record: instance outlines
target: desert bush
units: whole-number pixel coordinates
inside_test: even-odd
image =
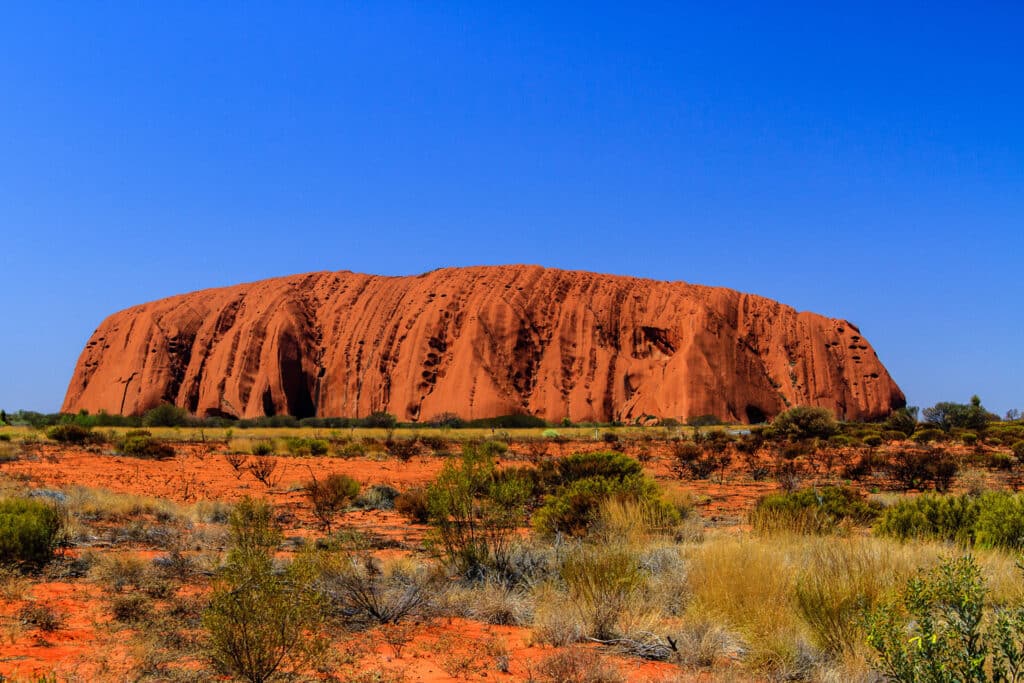
[[[170,444],[154,438],[147,433],[127,432],[118,442],[117,447],[120,453],[126,456],[146,459],[165,460],[175,457],[175,450]]]
[[[136,555],[110,554],[104,554],[96,561],[91,570],[91,578],[101,585],[108,591],[115,594],[123,592],[127,587],[140,588],[146,584],[148,565],[142,558]]]
[[[880,535],[892,537],[902,541],[913,539],[936,539],[964,544],[973,544],[975,528],[980,510],[980,497],[930,495],[926,494],[910,498],[903,499],[886,509],[875,527],[875,532]]]
[[[530,624],[533,619],[533,595],[527,588],[520,585],[510,585],[506,581],[487,580],[470,584],[463,584],[452,587],[446,592],[446,608],[454,611],[461,616],[489,624],[522,626]]]
[[[341,552],[328,559],[320,557],[316,583],[317,588],[326,598],[331,609],[348,622],[394,624],[423,611],[439,590],[441,578],[437,573],[423,565],[401,560],[383,563],[367,553],[353,553]]]
[[[359,457],[365,456],[367,451],[366,445],[360,441],[351,441],[341,446],[337,451],[338,457],[346,458]]]
[[[1011,447],[1011,451],[1016,458],[1020,462],[1024,462],[1024,440],[1013,442]]]
[[[871,523],[881,512],[882,506],[877,503],[869,502],[864,494],[852,488],[837,486],[827,486],[818,488],[809,488],[789,493],[770,494],[759,499],[750,515],[750,521],[756,532],[767,533],[786,531],[816,534],[832,533],[843,523],[862,525]]]
[[[892,412],[884,424],[884,429],[888,432],[893,432],[898,433],[905,437],[911,436],[917,429],[917,408],[901,408]]]
[[[269,439],[264,440],[257,440],[252,443],[250,449],[251,454],[255,456],[265,456],[274,454],[276,449],[275,442]]]
[[[695,442],[683,440],[671,441],[671,467],[674,474],[681,479],[689,476],[696,479],[707,479],[717,467],[717,460],[709,454],[705,454],[704,449]]]
[[[114,595],[109,603],[112,616],[119,622],[135,624],[148,620],[153,614],[153,604],[151,599],[145,595],[135,592],[130,593]]]
[[[419,442],[415,437],[408,439],[395,439],[386,444],[389,453],[401,462],[407,462],[417,455],[421,452],[421,446]]]
[[[301,437],[288,437],[284,441],[286,449],[291,455],[299,457],[306,456],[321,456],[326,455],[329,451],[329,444],[326,440]],[[254,455],[257,455],[254,450]]]
[[[877,533],[903,540],[918,538],[932,538],[985,548],[999,548],[1013,550],[1024,548],[1024,495],[1001,492],[987,492],[979,496],[940,496],[924,495],[902,501],[887,509],[876,527]]]
[[[508,551],[516,529],[525,520],[527,503],[532,493],[532,484],[524,478],[496,477],[492,451],[483,445],[467,444],[461,458],[447,462],[439,475],[426,491],[429,517],[436,530],[435,539],[449,562],[465,575],[482,577],[490,568],[501,572],[507,567]]]
[[[613,451],[605,451],[592,453],[577,453],[561,459],[555,463],[559,484],[569,484],[575,481],[592,478],[601,478],[621,481],[629,477],[640,475],[642,471],[640,464],[635,460],[621,453]]]
[[[89,428],[72,423],[67,423],[54,426],[46,431],[47,438],[61,443],[78,444],[82,444],[92,442],[96,439],[101,438]]]
[[[356,497],[352,504],[355,508],[365,509],[390,510],[395,508],[395,501],[401,494],[397,489],[385,484],[378,484],[372,486],[364,492]]]
[[[540,662],[536,670],[542,683],[625,683],[626,679],[617,668],[607,662],[601,654],[593,650],[579,647],[573,647],[552,654]]]
[[[921,489],[931,485],[938,491],[947,491],[959,470],[959,466],[953,458],[946,453],[931,451],[900,450],[892,453],[889,465],[889,472],[902,490]]]
[[[60,539],[63,526],[61,511],[53,505],[39,500],[26,498],[11,498],[0,500],[0,565],[15,566],[26,568],[37,568],[49,562]]]
[[[46,633],[51,633],[61,629],[65,621],[65,615],[60,612],[50,605],[33,601],[28,603],[18,610],[17,617],[22,624],[33,626]]]
[[[880,446],[884,440],[882,435],[876,434],[870,434],[861,439],[864,445],[872,448]]]
[[[828,438],[836,434],[839,430],[839,426],[832,412],[825,408],[805,406],[797,406],[781,413],[774,418],[770,426],[771,433],[777,437],[783,437],[795,440],[802,440],[812,438]]]
[[[166,403],[149,410],[142,416],[142,425],[148,427],[169,427],[182,426],[187,424],[189,417],[188,412],[182,408]]]
[[[312,479],[306,483],[304,488],[312,506],[312,511],[326,531],[330,533],[332,520],[355,500],[360,490],[360,483],[353,478],[343,474],[332,474],[319,481],[311,471]]]
[[[218,670],[257,683],[269,680],[285,669],[304,670],[322,658],[323,641],[318,635],[323,616],[320,597],[312,588],[312,579],[307,563],[292,562],[282,570],[276,569],[273,554],[281,539],[281,531],[273,520],[273,509],[265,502],[242,499],[233,510],[230,521],[232,542],[225,565],[216,578],[209,605],[202,616],[202,623],[208,634],[210,658]]]
[[[427,490],[423,488],[412,488],[402,493],[395,498],[394,503],[394,509],[399,513],[416,523],[424,524],[429,521],[429,508]]]
[[[981,571],[971,556],[945,560],[937,567],[907,581],[903,590],[868,612],[867,621],[868,642],[876,652],[878,668],[888,679],[902,683],[1002,682],[1019,680],[1024,670],[1024,653],[1020,647],[1024,637],[1024,609],[1019,607],[991,610],[987,604],[987,586]]]
[[[944,432],[941,430],[933,428],[925,428],[917,431],[911,435],[911,439],[917,443],[928,443],[945,440],[946,436]]]
[[[637,554],[621,546],[600,546],[580,545],[568,554],[561,567],[560,574],[570,600],[584,626],[584,635],[601,640],[609,640],[621,635],[618,622],[631,603],[637,599],[645,584],[645,576],[640,568]]]
[[[248,464],[248,468],[251,474],[268,488],[272,488],[278,483],[279,477],[275,476],[279,462],[276,458],[268,456],[254,457]]]
[[[658,517],[676,525],[681,519],[679,513],[664,501],[655,483],[642,475],[630,475],[623,478],[609,478],[598,476],[575,480],[559,489],[553,494],[546,497],[544,504],[533,514],[533,525],[536,531],[545,537],[560,534],[575,536],[585,536],[598,521],[602,505],[609,500],[631,501],[643,504],[656,512]]]

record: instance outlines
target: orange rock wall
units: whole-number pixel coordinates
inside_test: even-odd
[[[876,418],[905,403],[903,395],[858,329],[848,322],[798,311],[768,299],[720,288],[527,266],[447,268],[416,276],[388,277],[341,272],[298,275],[176,296],[127,309],[108,317],[86,343],[68,389],[62,410],[136,414],[170,401],[196,414],[247,417],[278,414],[361,417],[382,409],[404,420],[424,420],[448,411],[468,419],[524,412],[555,420],[628,420],[650,416],[685,418],[709,414],[739,422],[774,415],[790,405],[826,406],[847,419]]]

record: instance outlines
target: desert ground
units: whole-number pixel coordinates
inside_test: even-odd
[[[880,425],[839,425],[831,436],[767,435],[746,427],[575,427],[548,429],[358,429],[92,428],[79,435],[19,427],[0,428],[0,499],[38,501],[58,509],[61,519],[52,559],[34,564],[7,562],[0,580],[0,676],[11,681],[236,680],[445,681],[620,681],[879,680],[886,667],[868,638],[870,610],[897,596],[909,580],[971,551],[992,606],[1017,609],[1024,603],[1024,582],[1015,563],[1021,540],[1014,529],[998,535],[919,524],[909,530],[892,511],[913,499],[985,500],[999,495],[1006,525],[1023,518],[1015,447],[1024,424],[1004,423],[982,435],[914,428],[902,436]],[[301,603],[308,613],[267,628],[297,632],[297,642],[281,645],[259,672],[232,663],[217,629],[260,627],[231,612],[217,612],[218,596],[239,594],[247,584],[231,583],[240,554],[239,525],[259,523],[253,500],[270,505],[267,577],[291,577],[251,613]],[[631,482],[626,487],[590,490],[570,478],[572,462],[593,480]],[[442,514],[434,508],[442,498],[452,506]],[[929,469],[935,462],[947,463],[951,471]]]

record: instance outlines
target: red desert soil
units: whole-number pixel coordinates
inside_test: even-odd
[[[445,460],[439,456],[417,457],[404,464],[394,459],[277,457],[276,485],[268,488],[249,473],[237,473],[225,457],[227,446],[222,442],[177,442],[174,460],[154,461],[100,453],[79,447],[36,444],[26,458],[2,466],[5,476],[25,479],[32,487],[102,487],[117,493],[153,496],[187,504],[201,500],[233,501],[247,495],[268,498],[292,516],[285,532],[288,537],[315,534],[316,525],[299,485],[313,473],[318,477],[337,472],[355,477],[362,485],[387,484],[401,490],[424,485],[435,477]],[[28,677],[37,672],[57,671],[62,680],[74,673],[74,680],[124,680],[135,656],[123,632],[112,627],[103,590],[89,581],[35,583],[23,597],[0,602],[0,615],[8,622],[30,599],[53,607],[66,618],[61,629],[47,635],[30,626],[8,629],[0,648],[0,675]],[[490,626],[466,620],[446,619],[419,625],[399,659],[373,630],[363,643],[336,643],[339,648],[355,647],[371,653],[366,665],[405,671],[408,680],[436,683],[463,680],[444,671],[489,656],[483,649],[488,641],[499,639],[510,649],[512,665],[510,674],[487,671],[488,678],[519,683],[526,680],[528,664],[553,653],[551,648],[530,643],[529,628]],[[706,522],[729,529],[740,529],[756,498],[779,487],[775,482],[752,482],[736,461],[726,470],[726,482],[679,481],[670,474],[668,444],[652,443],[642,446],[651,457],[643,466],[668,488],[691,492],[701,501],[698,509]],[[382,554],[405,553],[422,545],[426,529],[390,511],[353,511],[344,515],[343,525],[375,534],[396,544]],[[630,681],[656,681],[670,673],[679,674],[678,666],[615,657]],[[573,452],[608,449],[608,445],[589,440],[552,444],[550,454],[557,457]],[[719,681],[712,672],[694,672],[690,678],[670,680]],[[514,443],[505,464],[523,465]],[[137,547],[131,552],[149,557],[155,552]]]
[[[851,420],[884,416],[906,400],[856,325],[797,310],[768,299],[722,288],[527,266],[444,268],[417,276],[388,277],[339,272],[304,274],[182,295],[133,307],[106,318],[86,345],[70,383],[62,410],[138,414],[168,400],[196,414],[253,417],[271,414],[357,416],[385,410],[404,420],[427,419],[448,411],[469,419],[524,412],[554,420],[599,421],[715,415],[728,421],[757,421],[794,405],[819,405]]]

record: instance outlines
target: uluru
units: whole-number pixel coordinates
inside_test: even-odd
[[[878,418],[905,404],[904,395],[854,323],[797,310],[766,298],[719,287],[516,265],[438,269],[421,275],[396,277],[340,272],[317,272],[189,293],[135,306],[109,316],[95,331],[80,356],[63,404],[64,413],[84,410],[136,415],[167,401],[200,416],[256,417],[266,415],[361,417],[381,410],[405,421],[424,421],[447,412],[469,419],[521,413],[552,420],[601,421],[713,416],[726,421],[759,422],[795,405],[823,406],[845,420]]]

